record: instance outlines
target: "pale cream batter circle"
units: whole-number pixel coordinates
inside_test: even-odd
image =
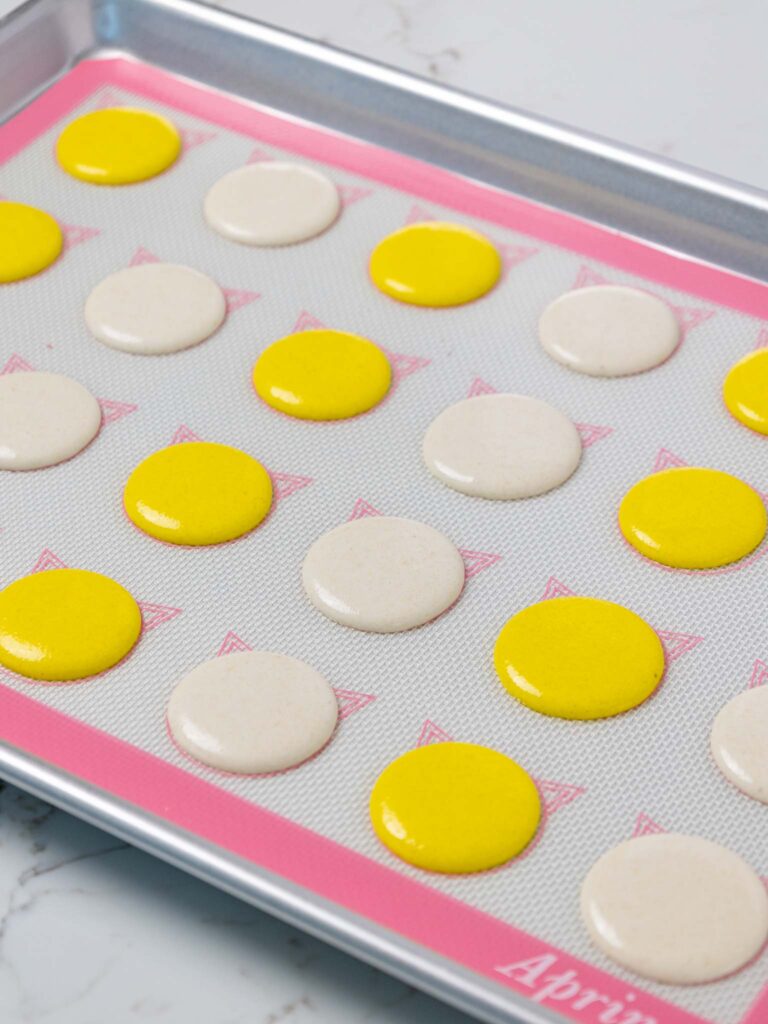
[[[425,434],[422,449],[423,458],[431,474],[453,489],[469,495],[492,499],[520,499],[541,494],[559,486],[573,474],[580,462],[582,451],[581,437],[573,423],[559,410],[539,399],[515,394],[492,394],[465,399],[443,410],[430,425]]]
[[[96,398],[82,385],[73,379],[56,373],[29,371],[0,375],[0,470],[30,470],[52,466],[68,459],[84,449],[99,432],[101,424],[101,408]]]
[[[404,631],[430,622],[452,605],[462,592],[465,579],[464,562],[459,552],[446,536],[424,523],[399,517],[372,516],[353,520],[333,529],[314,542],[304,560],[302,574],[304,588],[311,602],[327,617],[343,625],[370,632],[389,633]]]
[[[97,339],[113,349],[136,354],[153,355],[172,353],[189,348],[205,340],[218,329],[226,316],[226,301],[220,286],[206,275],[190,267],[168,263],[146,263],[120,270],[101,281],[91,292],[86,301],[84,313],[88,328]]]
[[[728,780],[749,796],[764,803],[768,803],[768,686],[759,686],[739,694],[725,705],[716,716],[711,731],[710,741],[712,754],[718,767]]]
[[[546,308],[539,321],[539,339],[544,350],[557,361],[578,372],[599,377],[615,377],[639,373],[660,365],[674,352],[680,340],[680,328],[673,310],[663,301],[646,292],[630,287],[598,284],[564,293]]]
[[[587,874],[581,890],[581,913],[589,935],[602,952],[622,966],[646,978],[669,984],[693,984],[716,980],[742,967],[756,955],[768,937],[768,894],[760,878],[742,858],[725,847],[701,837],[672,833],[639,836],[616,846],[601,857]]]
[[[206,765],[232,773],[259,774],[280,771],[297,765],[311,757],[327,743],[334,731],[338,717],[338,705],[333,689],[323,676],[306,663],[284,654],[262,651],[251,651],[222,656],[198,665],[177,684],[169,700],[167,718],[171,736],[183,750]]]
[[[246,165],[223,176],[209,189],[204,202],[204,216],[210,227],[225,238],[242,244],[254,246],[282,246],[306,241],[325,231],[337,218],[340,210],[340,198],[336,186],[324,175],[308,167],[296,164],[270,161]]]

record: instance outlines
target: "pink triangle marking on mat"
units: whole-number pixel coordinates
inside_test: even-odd
[[[182,609],[148,602],[138,601],[137,603],[142,613],[143,625],[143,631],[148,632],[173,619],[182,613]]]
[[[313,478],[298,475],[276,472],[269,473],[272,479],[274,496],[275,500],[282,500],[313,483]]]
[[[357,498],[354,505],[351,513],[347,520],[350,521],[370,516],[379,516],[383,514],[362,498]]]
[[[547,600],[555,598],[570,596],[575,596],[576,592],[567,586],[555,577],[550,575],[546,583],[544,591],[540,600]]]
[[[310,313],[302,309],[294,325],[292,334],[302,331],[307,330],[325,329],[325,325]]]
[[[373,189],[349,185],[338,185],[337,188],[340,197],[341,205],[345,208],[373,194]]]
[[[98,400],[102,413],[102,424],[104,425],[112,423],[136,411],[139,407],[135,404],[99,398]]]
[[[535,780],[541,796],[546,814],[550,814],[571,803],[586,792],[586,788],[574,784],[564,783],[539,778]]]
[[[699,645],[705,639],[702,637],[688,634],[665,630],[656,630],[657,634],[663,645],[667,661],[671,662],[675,660],[689,652]]]
[[[154,263],[161,262],[159,258],[151,252],[145,248],[140,246],[135,252],[131,258],[128,265],[132,267],[149,263]]]
[[[677,318],[683,338],[692,330],[715,315],[715,311],[703,308],[678,306],[669,302],[667,304]],[[573,283],[572,290],[586,287],[613,284],[609,279],[586,265],[581,265]]]
[[[60,224],[64,235],[64,249],[68,250],[78,245],[88,241],[95,237],[101,233],[100,229],[86,227],[84,226]]]
[[[748,690],[768,683],[768,664],[757,658],[753,664],[751,675],[748,685]]]
[[[250,153],[246,161],[246,164],[265,162],[274,160],[274,156],[266,151],[256,146]]]
[[[93,109],[99,110],[122,106],[126,106],[126,101],[115,93],[110,91],[104,91],[97,99]]]
[[[394,381],[396,383],[407,377],[430,364],[431,360],[427,358],[396,353],[382,349],[389,360],[392,366]]]
[[[392,352],[381,347],[392,364],[394,384],[398,382],[430,364],[431,360],[423,357]],[[306,310],[302,310],[299,315],[294,325],[292,333],[296,333],[306,330],[320,330],[325,329],[326,325]]]
[[[768,348],[768,326],[764,326],[760,329],[754,349]]]
[[[684,467],[688,465],[686,461],[665,448],[661,448],[657,454],[653,466],[652,472],[658,472],[670,468]]]
[[[611,282],[602,275],[586,265],[581,265],[572,286],[572,290],[600,285],[610,284]]]
[[[260,293],[245,290],[226,288],[222,288],[226,303],[227,313],[231,314],[237,310],[255,301],[261,297]]]
[[[685,336],[691,331],[715,315],[715,310],[711,310],[695,307],[683,307],[670,304],[670,307],[677,317],[683,336]]]
[[[199,436],[194,433],[187,425],[181,424],[174,433],[169,443],[172,445],[187,442],[197,442],[202,440]]]
[[[405,221],[405,225],[433,221],[437,220],[437,217],[424,207],[418,204],[411,205],[411,207]]]
[[[465,570],[466,578],[470,578],[479,574],[502,560],[503,556],[497,554],[465,549],[458,549],[465,563]],[[355,502],[351,513],[347,521],[351,521],[367,517],[383,515],[382,513],[363,498],[358,498]]]
[[[607,437],[614,432],[614,428],[606,426],[602,426],[582,423],[575,423],[574,425],[581,436],[582,446],[586,448]]]
[[[540,252],[540,249],[528,246],[508,243],[494,243],[500,255],[502,264],[502,273],[505,277],[516,266]],[[420,223],[437,221],[438,217],[425,207],[415,203],[410,209],[405,220],[405,226]]]
[[[583,447],[588,447],[615,432],[612,427],[581,423],[574,424],[580,435]],[[494,387],[479,377],[474,379],[467,393],[468,398],[498,393]]]
[[[227,313],[230,314],[260,298],[261,294],[248,290],[221,287],[226,303]],[[140,246],[130,259],[129,266],[136,266],[151,263],[161,262],[160,258],[145,248]]]
[[[339,719],[345,719],[366,707],[377,699],[376,695],[344,689],[334,689],[339,706]]]
[[[631,837],[634,838],[647,835],[660,834],[666,833],[667,830],[660,825],[643,812],[640,812],[635,821]]]
[[[468,398],[497,393],[496,389],[481,378],[477,377],[472,382],[468,391],[467,396]]]
[[[465,574],[467,579],[471,578],[475,576],[496,564],[501,560],[503,556],[496,554],[465,549],[458,549],[465,563]]]
[[[213,133],[204,131],[187,129],[179,129],[183,145],[184,151],[189,150],[214,139],[217,136]]]
[[[540,252],[539,249],[520,245],[502,244],[497,244],[497,248],[501,256],[502,262],[503,272],[504,276],[517,266]]]
[[[49,549],[45,548],[41,553],[31,570],[31,574],[52,569],[58,569],[67,568],[66,564],[56,555]]]
[[[217,657],[225,656],[234,653],[251,651],[252,647],[243,640],[233,631],[228,631],[217,653]]]
[[[13,353],[0,371],[0,375],[11,374],[17,372],[26,372],[34,370],[32,366],[18,354]]]
[[[423,747],[434,743],[447,742],[452,742],[453,738],[446,732],[432,721],[428,719],[423,723],[417,740],[416,747]]]

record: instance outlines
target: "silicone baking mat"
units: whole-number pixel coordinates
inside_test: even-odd
[[[73,685],[38,685],[4,673],[0,687],[0,734],[2,738],[575,1020],[600,1024],[759,1024],[768,1018],[765,955],[726,981],[688,989],[640,983],[592,949],[579,919],[578,894],[583,876],[600,853],[633,834],[664,830],[700,833],[737,851],[762,874],[768,874],[766,808],[731,789],[709,761],[708,732],[714,713],[739,690],[768,682],[768,642],[764,640],[766,547],[735,567],[708,573],[669,572],[642,559],[620,540],[615,511],[628,486],[654,469],[687,463],[723,468],[768,491],[764,440],[733,422],[720,402],[721,378],[736,359],[767,340],[768,289],[419,163],[256,108],[128,60],[83,62],[0,130],[0,194],[47,209],[66,226],[66,254],[45,274],[2,289],[4,373],[30,367],[69,373],[101,398],[103,432],[82,455],[53,469],[4,476],[1,516],[2,582],[60,564],[100,570],[121,582],[143,603],[144,633],[132,657],[101,677]],[[378,845],[367,821],[367,798],[378,772],[402,751],[447,737],[486,744],[515,757],[536,777],[546,805],[545,824],[532,850],[500,869],[474,876],[446,877],[411,870]],[[183,757],[166,735],[164,708],[174,682],[199,661],[249,647],[279,650],[309,661],[336,686],[342,712],[338,733],[323,754],[293,772],[243,779],[216,773]],[[657,628],[667,649],[668,671],[659,692],[636,711],[604,722],[573,723],[538,716],[508,697],[494,675],[490,658],[495,636],[510,614],[533,602],[573,591],[627,604]],[[347,518],[379,513],[420,518],[448,534],[463,551],[469,577],[464,595],[451,611],[424,628],[400,635],[367,635],[337,626],[312,609],[300,589],[300,561],[314,538]],[[463,397],[495,390],[520,392],[551,401],[580,425],[584,462],[571,481],[546,496],[523,502],[475,501],[439,485],[420,463],[422,433],[439,410]],[[158,447],[196,437],[238,445],[262,460],[274,476],[278,501],[267,523],[238,542],[197,551],[160,544],[131,528],[120,507],[123,482],[137,461]],[[670,362],[640,377],[603,381],[572,373],[545,357],[536,340],[536,320],[547,303],[565,290],[602,280],[639,285],[668,300],[681,319],[685,340]],[[290,331],[319,323],[368,335],[389,352],[397,372],[393,395],[369,415],[332,425],[294,421],[271,412],[252,393],[249,369],[264,346]],[[208,342],[176,355],[145,359],[112,351],[90,338],[82,317],[83,300],[99,279],[124,266],[151,258],[189,264],[214,277],[228,292],[228,320]],[[206,228],[200,209],[205,191],[223,173],[247,162],[285,156],[325,169],[341,190],[344,208],[337,225],[312,242],[284,249],[250,249],[228,243]],[[476,226],[498,244],[506,261],[503,282],[483,300],[451,311],[403,307],[375,291],[366,277],[367,255],[381,237],[411,220],[445,218]],[[78,113],[125,102],[167,113],[184,133],[184,157],[167,174],[137,186],[103,190],[74,181],[56,167],[51,149],[62,124]]]

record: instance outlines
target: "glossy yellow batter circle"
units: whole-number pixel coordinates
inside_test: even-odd
[[[483,871],[504,863],[519,854],[533,839],[541,818],[540,798],[535,784],[526,771],[510,758],[489,748],[468,743],[442,742],[414,749],[396,759],[381,773],[371,793],[370,816],[376,835],[396,856],[413,865],[431,871],[456,874]]]
[[[113,667],[132,649],[139,637],[142,626],[141,612],[135,600],[121,585],[101,574],[84,570],[65,568],[42,571],[22,578],[0,591],[0,664],[22,676],[45,681],[71,681],[95,675]]]
[[[573,596],[545,600],[523,609],[507,622],[498,636],[494,653],[495,669],[505,688],[522,703],[541,714],[568,719],[588,720],[614,716],[637,706],[652,694],[662,678],[665,662],[663,646],[655,631],[639,616],[620,605],[600,599]]]
[[[181,137],[174,125],[166,118],[147,110],[120,107],[95,111],[81,116],[68,124],[59,137],[56,147],[56,157],[61,167],[68,173],[79,180],[99,185],[120,185],[140,182],[160,174],[175,162],[181,150]]]
[[[124,506],[127,514],[136,526],[151,537],[174,544],[200,546],[216,544],[232,540],[252,530],[266,517],[272,504],[273,490],[269,474],[257,460],[241,450],[222,444],[203,442],[184,442],[156,451],[137,466],[129,477],[124,490]]]
[[[639,481],[626,494],[619,508],[619,526],[626,540],[644,556],[663,565],[686,569],[711,569],[732,563],[746,556],[760,544],[766,533],[766,511],[764,503],[756,491],[737,478],[725,472],[706,468],[682,467],[657,472]]]
[[[724,381],[723,395],[726,406],[733,417],[752,430],[763,435],[768,435],[768,349],[761,349],[747,355],[731,368]]]
[[[335,330],[320,329],[301,331],[287,336],[273,343],[261,355],[253,368],[253,384],[260,397],[271,407],[296,418],[327,421],[353,417],[369,410],[383,399],[391,386],[392,370],[386,355],[372,342],[360,336]]]
[[[383,239],[373,251],[370,261],[370,277],[380,291],[404,303],[428,307],[450,307],[473,301],[490,291],[501,277],[502,263],[499,252],[489,240],[476,231],[456,224],[439,222],[426,222],[406,226]]]
[[[46,268],[57,259],[63,249],[63,234],[57,222],[48,214],[34,207],[14,202],[0,201],[0,283],[9,283],[35,275]]]

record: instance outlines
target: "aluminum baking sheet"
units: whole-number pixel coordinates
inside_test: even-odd
[[[590,947],[577,916],[581,877],[601,851],[633,833],[663,829],[695,832],[726,843],[768,875],[764,809],[731,791],[709,763],[706,734],[713,714],[732,694],[768,679],[762,640],[764,551],[726,572],[699,574],[667,572],[643,561],[621,543],[614,519],[617,502],[630,483],[654,469],[685,462],[723,467],[768,491],[761,439],[734,425],[721,406],[718,385],[737,357],[765,341],[766,286],[416,160],[112,54],[79,63],[0,130],[0,194],[47,208],[66,226],[67,251],[50,272],[3,290],[4,373],[30,367],[68,372],[102,399],[105,425],[96,443],[69,464],[3,481],[2,581],[62,563],[101,570],[123,582],[143,603],[145,630],[134,656],[100,679],[70,686],[40,686],[5,674],[0,691],[5,774],[243,896],[349,948],[490,1020],[757,1024],[768,1013],[764,957],[731,979],[695,989],[639,984]],[[518,758],[537,778],[548,811],[534,849],[514,863],[486,875],[445,879],[400,864],[376,843],[366,820],[367,795],[378,771],[403,750],[447,737],[485,743]],[[163,710],[174,681],[200,660],[250,646],[282,650],[314,663],[336,686],[343,715],[338,734],[323,755],[295,772],[248,780],[217,774],[184,758],[167,739]],[[517,608],[570,591],[609,598],[634,608],[660,630],[670,666],[660,694],[635,713],[602,723],[566,723],[539,718],[511,701],[494,678],[490,654],[497,629]],[[327,623],[303,599],[298,574],[303,553],[319,533],[355,515],[408,514],[444,529],[464,552],[468,585],[457,607],[427,628],[399,636],[365,636]],[[513,504],[474,502],[438,485],[420,465],[420,436],[435,414],[454,400],[491,390],[516,390],[552,401],[578,422],[586,452],[579,473],[559,491],[533,501]],[[150,450],[196,437],[233,443],[257,455],[272,471],[279,498],[275,512],[255,534],[222,548],[194,551],[156,544],[130,527],[121,511],[121,486],[131,468]],[[588,380],[549,362],[535,342],[535,322],[545,304],[566,289],[604,280],[636,284],[664,297],[680,316],[685,341],[669,364],[645,376],[618,381]],[[359,331],[389,351],[398,378],[392,396],[370,416],[325,426],[290,421],[265,409],[250,391],[249,368],[264,345],[289,331],[318,324]],[[229,311],[224,328],[199,348],[159,360],[128,357],[95,344],[81,321],[84,297],[101,276],[150,258],[189,263],[216,278],[227,291]],[[227,243],[206,229],[199,210],[206,188],[226,171],[250,161],[287,156],[326,170],[341,190],[345,210],[332,231],[308,244],[280,251],[247,250]],[[437,217],[474,225],[499,244],[505,260],[504,282],[483,301],[450,312],[401,307],[372,290],[365,271],[368,252],[381,236],[409,221]],[[184,157],[170,173],[135,188],[99,191],[58,172],[50,151],[60,127],[79,112],[129,102],[172,116],[184,134]],[[755,247],[730,234],[734,262],[749,261]]]

